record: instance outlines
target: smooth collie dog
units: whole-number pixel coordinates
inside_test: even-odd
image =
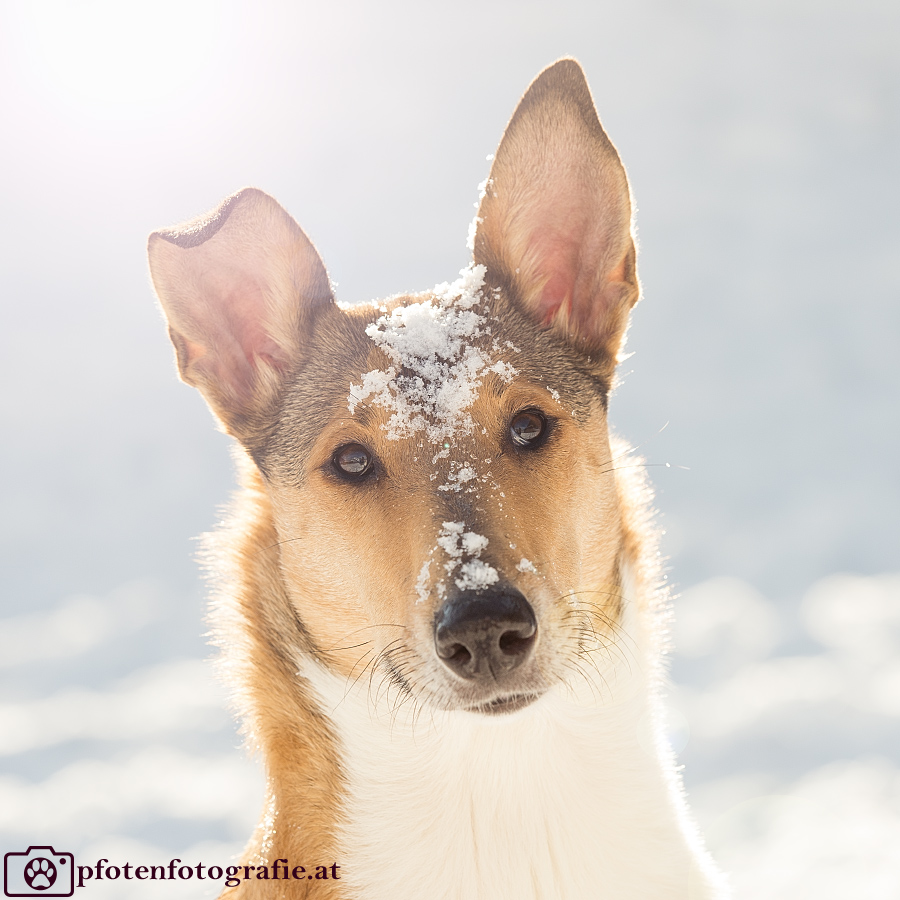
[[[224,429],[237,440],[242,487],[229,522],[210,542],[210,561],[219,580],[212,616],[249,739],[265,760],[268,799],[227,897],[383,900],[579,900],[720,897],[725,889],[693,826],[660,721],[666,606],[641,466],[608,433],[607,404],[631,309],[639,297],[629,184],[619,156],[602,128],[580,65],[564,58],[541,73],[519,103],[497,150],[470,234],[472,261],[455,282],[350,308],[337,303],[324,264],[304,232],[274,199],[256,189],[241,190],[204,217],[150,236],[150,266],[183,380],[200,389]]]

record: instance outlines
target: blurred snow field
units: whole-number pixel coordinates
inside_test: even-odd
[[[131,582],[103,597],[78,596],[65,599],[52,610],[0,620],[0,839],[6,851],[44,844],[75,853],[79,865],[106,858],[113,865],[161,865],[176,857],[189,864],[232,865],[256,823],[264,786],[258,765],[244,754],[222,689],[196,635],[200,630],[196,606],[177,602],[153,583]],[[137,882],[120,880],[89,883],[90,896],[113,898],[192,897],[218,896],[222,882],[196,881]]]
[[[844,900],[849,896],[893,900],[900,895],[900,575],[865,577],[835,575],[813,584],[792,620],[742,580],[719,578],[695,586],[677,598],[670,703],[670,738],[683,763],[691,805],[715,856],[731,874],[737,898]],[[0,834],[7,849],[43,843],[74,852],[80,860],[160,865],[177,856],[187,864],[230,865],[253,828],[262,802],[262,772],[244,752],[209,661],[161,652],[161,658],[110,679],[105,669],[96,686],[81,685],[104,657],[116,658],[137,624],[156,618],[166,633],[196,626],[196,618],[178,622],[183,609],[161,607],[145,585],[129,585],[106,598],[69,598],[50,612],[0,621],[2,668],[9,680],[0,705]],[[90,883],[91,896],[121,898],[215,896],[220,882],[123,882]],[[73,686],[29,696],[20,689],[39,662],[49,685],[67,683]],[[35,648],[38,633],[49,637]]]
[[[900,898],[900,575],[869,577],[834,575],[816,582],[805,594],[794,622],[748,585],[736,579],[716,578],[686,591],[676,602],[670,703],[675,724],[673,745],[685,764],[685,779],[692,807],[715,857],[731,875],[737,899],[824,900],[853,897],[881,900]]]

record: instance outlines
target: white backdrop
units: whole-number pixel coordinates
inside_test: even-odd
[[[0,524],[0,841],[5,851],[45,842],[81,856],[162,863],[173,856],[225,862],[251,830],[260,796],[260,775],[236,749],[240,742],[204,662],[201,590],[190,538],[211,526],[232,484],[227,447],[195,393],[177,382],[167,340],[150,292],[144,255],[148,231],[193,216],[248,183],[274,193],[315,240],[345,301],[356,301],[452,279],[466,261],[465,234],[491,153],[521,91],[542,67],[565,53],[583,62],[604,124],[625,159],[637,202],[644,298],[634,316],[625,381],[613,399],[613,422],[657,467],[654,474],[680,619],[671,730],[698,816],[745,898],[900,896],[900,624],[898,474],[900,160],[900,8],[888,0],[485,3],[156,2],[9,2],[0,11],[0,193],[0,412],[3,514]]]

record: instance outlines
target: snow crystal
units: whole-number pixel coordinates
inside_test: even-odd
[[[471,433],[475,427],[468,410],[476,398],[484,376],[492,371],[508,382],[517,371],[510,365],[492,355],[501,348],[495,340],[491,340],[491,351],[482,348],[490,339],[490,322],[474,308],[483,304],[484,266],[471,265],[461,271],[458,281],[436,285],[433,299],[398,307],[366,328],[366,335],[392,360],[388,370],[373,370],[365,374],[360,385],[351,385],[347,403],[351,413],[366,399],[392,412],[385,428],[389,439],[398,440],[424,430],[429,441],[438,444],[460,432]],[[439,453],[436,459],[448,454]]]
[[[442,525],[442,531],[437,540],[437,544],[450,556],[457,556],[461,555],[461,551],[458,546],[459,540],[459,536],[465,531],[465,524],[461,522],[444,522]]]
[[[470,251],[474,251],[476,237],[478,228],[483,219],[476,214],[469,226],[466,245]],[[490,182],[490,178],[486,178],[478,187],[479,196],[474,205],[476,211],[479,210],[482,201],[486,194],[487,188]],[[493,155],[487,158],[493,160]]]
[[[429,593],[428,587],[429,581],[429,573],[431,562],[430,560],[426,560],[421,569],[415,587],[417,598],[417,602],[422,603],[427,600]]]
[[[356,406],[373,393],[378,394],[387,389],[394,374],[393,368],[386,372],[378,370],[373,370],[365,374],[361,385],[351,385],[348,403],[350,413],[354,415]]]
[[[463,522],[444,522],[436,543],[451,558],[445,565],[446,572],[451,576],[459,566],[459,577],[455,579],[455,584],[460,590],[473,589],[481,589],[499,581],[499,575],[494,568],[479,558],[489,542],[487,537],[467,530]],[[463,556],[475,557],[463,562]]]
[[[517,565],[516,568],[519,572],[525,572],[538,573],[533,563],[528,559],[523,557]]]
[[[488,546],[488,539],[485,537],[472,532],[467,532],[462,535],[460,541],[463,552],[472,555],[477,555]]]
[[[438,487],[438,490],[448,492],[459,492],[465,484],[477,478],[477,473],[473,467],[469,465],[465,465],[455,462],[451,462],[451,470],[447,477],[448,479],[446,483]]]
[[[475,590],[482,589],[497,582],[499,578],[497,571],[492,567],[479,559],[475,559],[462,564],[460,571],[460,577],[455,580],[456,586],[462,590],[470,589]]]
[[[483,219],[476,215],[470,223],[468,230],[466,246],[470,251],[474,251],[475,244],[475,240],[477,233],[478,226],[482,223]]]

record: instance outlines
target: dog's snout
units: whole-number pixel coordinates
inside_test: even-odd
[[[466,679],[489,682],[498,680],[520,666],[530,658],[536,640],[537,622],[531,605],[521,593],[512,588],[499,591],[464,592],[449,599],[438,609],[434,629],[435,645],[438,657],[456,674]]]

